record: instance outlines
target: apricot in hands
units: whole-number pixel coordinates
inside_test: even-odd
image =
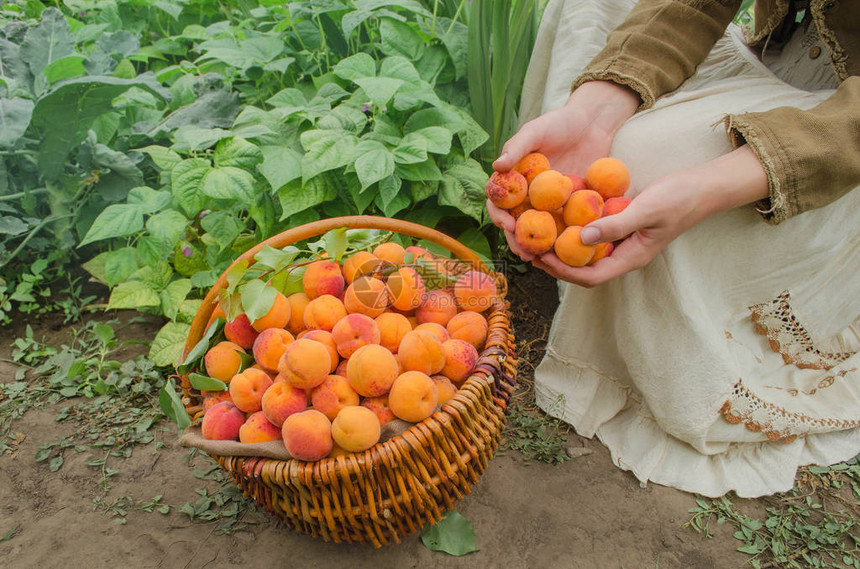
[[[494,172],[491,176],[485,187],[486,194],[491,202],[499,208],[508,209],[515,207],[524,201],[528,192],[528,183],[526,178],[514,169],[504,173],[500,172]]]

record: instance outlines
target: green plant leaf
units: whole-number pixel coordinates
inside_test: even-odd
[[[109,287],[113,287],[126,279],[132,274],[139,269],[139,264],[133,248],[129,247],[126,247],[105,253],[104,266],[104,280]]]
[[[347,229],[345,228],[339,228],[328,231],[322,238],[324,243],[325,250],[333,260],[339,263],[349,244],[347,236]]]
[[[404,141],[413,140],[410,137],[423,140],[427,151],[432,153],[446,155],[451,151],[451,143],[453,136],[453,132],[446,128],[439,126],[430,126],[409,133],[404,137]]]
[[[192,289],[192,285],[191,280],[186,278],[173,281],[167,285],[165,289],[160,292],[162,313],[170,320],[175,320],[183,303]]]
[[[22,60],[27,62],[34,77],[40,75],[49,64],[62,58],[73,54],[75,48],[73,36],[63,14],[57,8],[48,8],[41,13],[41,21],[38,25],[29,29],[25,35],[20,48],[20,53]]]
[[[208,149],[223,139],[234,136],[230,131],[220,128],[202,128],[196,125],[185,125],[180,127],[173,133],[174,143],[171,147],[172,150],[182,152],[194,152]]]
[[[14,146],[19,139],[23,136],[29,125],[33,110],[35,105],[32,101],[21,98],[0,98],[0,148],[10,148]]]
[[[317,176],[303,185],[299,179],[285,185],[278,190],[278,196],[282,212],[280,220],[287,219],[296,214],[335,198],[337,193],[324,176]]]
[[[173,209],[170,209],[160,212],[150,217],[146,222],[146,227],[152,236],[164,244],[167,249],[172,249],[185,235],[186,229],[189,223],[188,219],[181,213]]]
[[[201,221],[201,226],[215,241],[218,245],[221,251],[230,246],[233,242],[245,228],[245,224],[237,217],[232,213],[228,211],[216,211],[205,216]]]
[[[369,98],[376,106],[381,108],[387,104],[404,83],[402,80],[388,77],[361,77],[354,80],[355,83],[361,87]]]
[[[163,190],[155,190],[146,186],[138,186],[130,190],[127,196],[127,203],[131,204],[138,205],[145,214],[154,214],[163,210],[170,205],[171,197],[170,192]]]
[[[391,151],[387,149],[384,145],[375,141],[367,140],[359,143],[355,152],[355,167],[356,173],[361,183],[362,190],[379,181],[393,174],[395,170],[395,158]]]
[[[339,105],[326,114],[317,122],[316,127],[322,129],[331,129],[348,131],[357,135],[363,131],[368,121],[367,115],[359,109],[351,105],[347,102]]]
[[[380,65],[379,76],[384,77],[399,79],[406,83],[411,85],[420,84],[422,80],[417,70],[410,60],[399,56],[391,56],[383,59]]]
[[[255,255],[254,258],[256,260],[255,267],[259,267],[271,269],[276,272],[278,272],[290,265],[300,252],[298,248],[294,246],[288,246],[281,249],[277,249],[265,244]]]
[[[432,551],[441,551],[456,556],[462,556],[476,551],[474,531],[471,524],[460,514],[453,510],[448,512],[435,524],[426,526],[422,529],[421,536],[422,543]]]
[[[241,203],[250,204],[254,202],[254,179],[252,174],[239,168],[227,166],[212,169],[207,171],[202,181],[202,192],[207,196],[218,199],[237,200]]]
[[[263,155],[259,147],[240,137],[234,137],[220,140],[217,145],[213,156],[215,165],[219,167],[236,167],[242,169],[252,169],[263,162]]]
[[[277,294],[277,290],[258,279],[246,282],[242,288],[241,297],[242,307],[249,320],[253,322],[267,314],[273,307]]]
[[[137,233],[143,229],[143,213],[139,205],[131,204],[114,204],[106,207],[94,221],[92,225],[78,246],[80,247],[92,242],[111,238],[127,236]]]
[[[206,197],[202,191],[203,180],[207,173],[212,170],[211,164],[206,160],[199,158],[190,158],[178,163],[171,172],[171,191],[180,206],[189,217],[194,217],[202,210],[206,203]]]
[[[380,18],[379,27],[381,39],[381,50],[388,55],[400,55],[412,60],[419,60],[423,54],[425,45],[424,41],[418,33],[407,23],[391,18]]]
[[[159,393],[159,402],[163,413],[169,418],[176,422],[178,427],[181,431],[187,428],[191,424],[191,420],[182,403],[179,397],[175,383],[172,377],[168,377]]]
[[[174,151],[166,147],[157,145],[152,145],[137,149],[139,151],[144,152],[149,155],[152,160],[161,170],[168,171],[172,170],[182,159],[180,155]]]
[[[447,205],[455,207],[480,222],[483,220],[484,209],[486,201],[485,185],[489,177],[475,160],[469,159],[455,165],[444,172],[439,194],[439,205]]]
[[[263,162],[257,167],[261,174],[266,178],[273,190],[277,191],[291,181],[301,178],[302,173],[301,166],[302,155],[293,149],[282,146],[262,146],[261,150],[263,157]]]
[[[220,380],[204,375],[197,373],[190,373],[188,377],[191,384],[195,389],[202,391],[226,391],[228,387],[226,383]]]
[[[83,63],[87,59],[78,54],[72,54],[50,62],[44,69],[43,73],[48,82],[53,84],[66,79],[74,77],[78,77],[87,73]]]
[[[428,159],[426,138],[418,136],[412,136],[408,135],[402,139],[393,152],[395,161],[399,164],[414,164],[424,162]]]
[[[184,360],[176,366],[178,373],[183,374],[188,372],[195,364],[210,348],[212,340],[218,336],[223,329],[225,320],[219,316],[206,330],[204,334],[188,353]],[[181,339],[181,345],[177,354],[175,361],[179,361],[183,349],[187,340],[190,326],[186,326],[185,331]],[[171,345],[175,347],[177,340],[178,333],[171,331],[169,338],[175,342]],[[170,323],[162,329],[163,331]]]
[[[112,290],[108,304],[107,309],[138,309],[148,307],[157,307],[162,303],[158,291],[145,282],[141,281],[127,281],[119,284]]]
[[[376,76],[376,64],[371,56],[365,52],[361,52],[341,60],[335,66],[333,70],[334,74],[339,77],[346,80],[353,81],[357,79]]]
[[[324,172],[344,166],[352,162],[357,141],[354,135],[345,131],[322,129],[305,131],[301,136],[301,142],[306,151],[301,164],[303,183],[307,184],[309,180]]]

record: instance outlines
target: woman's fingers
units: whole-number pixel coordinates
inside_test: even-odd
[[[647,219],[634,199],[629,206],[619,213],[603,217],[590,223],[583,228],[580,237],[584,244],[591,245],[606,242],[613,242],[621,240],[647,225]]]
[[[486,208],[490,217],[496,226],[506,231],[512,233],[515,229],[515,219],[505,210],[496,206],[488,199],[486,203]]]
[[[540,147],[542,141],[544,130],[541,128],[535,128],[534,122],[541,120],[538,118],[525,124],[522,128],[505,143],[500,156],[493,164],[493,169],[500,172],[506,172],[513,168],[520,159],[529,153],[536,150]]]

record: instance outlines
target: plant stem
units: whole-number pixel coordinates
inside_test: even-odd
[[[28,196],[29,195],[38,195],[43,194],[48,192],[48,188],[40,188],[27,192],[21,192],[10,194],[0,196],[0,201],[10,201]]]
[[[457,21],[459,17],[460,13],[462,9],[465,4],[466,0],[461,0],[455,13],[452,20],[451,24],[446,32],[446,34],[450,33]]]
[[[73,213],[60,216],[51,216],[41,221],[37,226],[33,228],[27,236],[10,255],[7,259],[0,264],[0,268],[3,268],[15,258],[32,238],[45,226],[51,222],[66,218],[73,217]]]

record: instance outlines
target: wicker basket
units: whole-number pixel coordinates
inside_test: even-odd
[[[507,405],[516,379],[516,358],[505,297],[507,285],[503,275],[492,273],[470,249],[453,239],[425,226],[398,220],[367,216],[354,216],[323,220],[293,228],[273,237],[240,256],[253,264],[255,255],[265,244],[278,249],[341,227],[391,231],[432,242],[452,252],[456,258],[449,261],[446,268],[456,274],[475,269],[494,275],[499,293],[488,315],[488,341],[472,373],[454,397],[428,418],[395,437],[368,450],[310,463],[297,460],[213,456],[247,495],[295,530],[335,542],[370,542],[376,547],[396,543],[429,523],[434,523],[476,484],[499,443]],[[226,270],[209,292],[192,323],[182,360],[201,338],[220,291],[226,284]],[[182,377],[183,403],[193,420],[202,415],[201,394],[191,387],[187,377]]]

